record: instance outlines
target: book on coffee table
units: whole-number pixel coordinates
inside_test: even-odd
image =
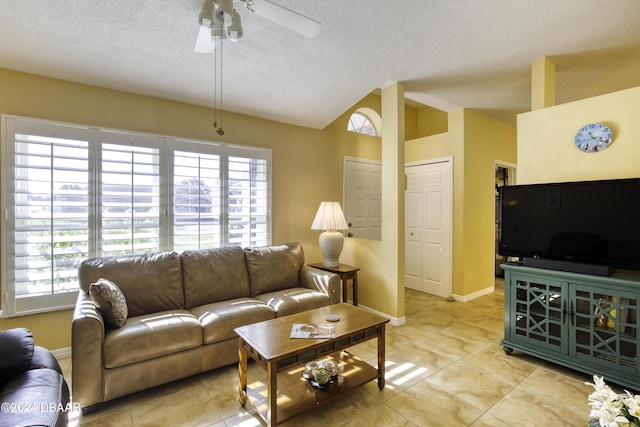
[[[291,331],[290,338],[310,338],[314,339],[329,338],[335,338],[335,326],[328,324],[307,324],[293,323]]]

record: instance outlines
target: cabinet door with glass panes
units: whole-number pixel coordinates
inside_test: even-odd
[[[609,369],[634,375],[638,374],[638,337],[638,294],[630,292],[577,284],[571,285],[572,301],[570,309],[572,326],[571,330],[573,347],[570,354],[579,359],[596,363]]]
[[[510,277],[511,284],[510,295],[511,302],[510,339],[513,342],[566,354],[568,350],[569,335],[567,318],[568,308],[568,283],[549,279],[541,280],[531,276],[517,274]]]

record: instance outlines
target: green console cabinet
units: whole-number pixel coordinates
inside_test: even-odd
[[[606,277],[521,266],[515,262],[501,265],[505,273],[504,339],[502,343],[505,353],[510,354],[516,350],[592,375],[599,375],[610,381],[629,388],[634,391],[640,391],[640,371],[637,358],[640,351],[638,305],[640,298],[640,272],[620,271]]]

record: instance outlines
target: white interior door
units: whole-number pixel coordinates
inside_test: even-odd
[[[440,159],[434,162],[407,165],[404,170],[408,181],[405,196],[405,287],[443,297],[450,297],[452,293],[452,226],[453,222],[452,191],[452,159]]]
[[[344,212],[349,228],[347,232],[347,237],[354,237],[380,240],[381,236],[381,162],[357,158],[345,157],[344,166]]]

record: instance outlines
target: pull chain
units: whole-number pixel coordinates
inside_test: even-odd
[[[220,39],[219,48],[214,51],[214,120],[213,127],[219,136],[224,136],[224,131],[222,127],[222,73],[223,41]],[[218,101],[218,73],[219,75],[219,86],[220,84],[219,93],[219,104]],[[218,69],[218,50],[220,51],[219,70]],[[220,122],[218,127],[218,118]]]

